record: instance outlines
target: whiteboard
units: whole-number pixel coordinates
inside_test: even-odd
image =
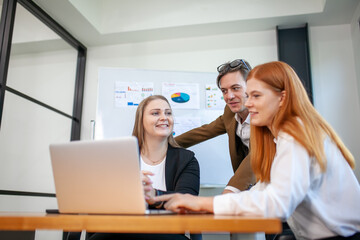
[[[201,124],[207,124],[214,120],[222,114],[224,110],[209,110],[205,108],[205,88],[206,84],[214,84],[216,81],[217,73],[190,72],[170,71],[163,71],[136,69],[107,68],[99,68],[98,77],[98,96],[97,103],[96,120],[94,133],[95,139],[105,139],[131,135],[135,117],[136,107],[117,107],[115,103],[114,91],[116,82],[120,81],[125,82],[152,82],[154,87],[154,94],[162,94],[162,83],[166,82],[175,83],[198,83],[199,87],[200,109],[173,109],[173,113],[174,117],[200,118]],[[194,146],[188,149],[193,151],[200,165],[200,183],[203,185],[225,185],[233,174],[228,147],[228,140],[227,133]]]

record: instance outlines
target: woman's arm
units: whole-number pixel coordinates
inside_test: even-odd
[[[167,189],[167,191],[156,190],[156,196],[167,194],[176,193],[186,193],[194,195],[198,195],[200,186],[200,171],[198,162],[195,157],[193,152],[185,149],[177,148],[169,147],[166,161],[165,174]],[[148,207],[155,207],[159,208],[162,204],[153,200],[152,198],[147,202],[156,202]]]
[[[174,194],[168,194],[160,196],[155,197],[155,200],[165,202],[164,207],[169,210],[180,213],[191,212],[195,212],[212,213],[213,211],[213,197],[200,197],[189,194],[182,194],[176,193]]]
[[[264,216],[269,217],[279,217],[285,219],[291,215],[295,209],[304,199],[310,187],[310,174],[311,160],[306,150],[289,135],[277,139],[276,154],[272,164],[270,182],[268,183],[260,182],[248,191],[245,191],[238,194],[228,194],[221,196],[214,197],[214,210],[215,214],[247,214]]]
[[[187,153],[185,157],[184,154],[180,154],[179,159],[175,160],[180,162],[176,163],[178,164],[172,166],[172,168],[168,168],[168,170],[173,172],[170,174],[166,174],[166,177],[170,177],[173,179],[167,179],[166,181],[171,183],[171,189],[168,189],[168,191],[158,191],[158,195],[168,194],[173,193],[188,193],[194,195],[198,195],[200,186],[200,171],[198,162],[193,153],[187,150],[186,149]]]
[[[212,198],[190,196],[187,194],[178,194],[166,195],[154,198],[155,201],[169,201],[165,205],[165,207],[179,213],[185,209],[192,211],[202,211],[213,212],[216,214],[249,215],[258,215],[268,217],[278,217],[286,219],[290,216],[298,205],[302,202],[308,191],[310,184],[310,170],[311,160],[306,150],[292,138],[288,139],[283,139],[278,142],[276,155],[272,165],[270,183],[258,183],[248,191],[238,193],[218,195]]]

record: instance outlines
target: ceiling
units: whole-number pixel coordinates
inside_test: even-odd
[[[306,23],[310,26],[349,24],[357,7],[359,7],[360,0],[234,0],[184,0],[178,1],[172,0],[50,0],[32,0],[86,46],[91,46],[161,40],[166,39],[238,33],[243,32],[271,30],[280,27],[295,27]]]

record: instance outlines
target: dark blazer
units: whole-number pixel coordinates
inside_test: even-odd
[[[174,192],[183,193],[188,193],[194,195],[199,195],[200,177],[200,171],[198,162],[194,155],[192,151],[186,149],[173,147],[169,144],[168,146],[165,165],[165,179],[167,191],[157,191],[161,194],[174,193]]]
[[[229,150],[233,169],[235,173],[233,177],[232,177],[227,185],[235,187],[241,190],[248,189],[251,184],[255,183],[255,180],[253,172],[251,168],[250,159],[247,155],[248,155],[248,148],[243,144],[241,140],[236,134],[237,122],[235,118],[235,114],[232,112],[228,106],[226,106],[222,115],[212,122],[191,130],[187,132],[182,134],[175,138],[176,142],[181,146],[186,148],[207,140],[218,136],[227,133],[229,142]]]

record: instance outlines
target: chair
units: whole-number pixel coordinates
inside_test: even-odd
[[[289,226],[285,221],[284,223],[283,221],[282,226],[283,231],[279,234],[266,234],[265,236],[266,240],[296,240],[296,239],[292,231]]]

